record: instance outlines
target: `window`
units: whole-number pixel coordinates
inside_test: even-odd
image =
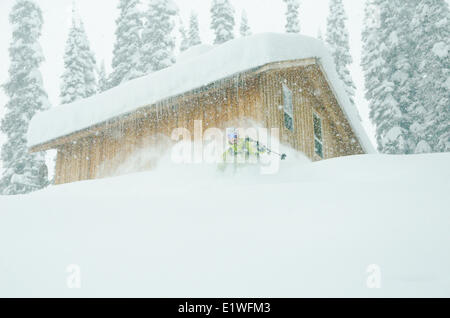
[[[324,158],[323,151],[323,139],[322,122],[321,118],[315,113],[313,115],[314,132],[314,136],[315,154],[316,154],[322,158]]]
[[[285,127],[291,131],[295,130],[294,129],[293,112],[293,101],[292,92],[284,83],[283,85],[283,101],[284,117],[284,121]]]

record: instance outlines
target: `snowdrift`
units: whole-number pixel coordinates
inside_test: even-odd
[[[53,187],[27,196],[0,197],[0,297],[43,297],[296,297],[437,297],[450,296],[450,167],[450,154],[411,156],[389,156],[373,155],[349,157],[315,163],[293,160],[283,163],[279,174],[263,176],[250,169],[238,176],[218,175],[213,166],[162,166],[151,172]],[[67,288],[68,267],[73,264],[80,267],[81,289]],[[366,286],[373,263],[380,271],[380,288],[371,289]]]

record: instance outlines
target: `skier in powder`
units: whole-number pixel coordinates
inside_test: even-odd
[[[226,170],[227,166],[232,165],[236,171],[238,167],[242,167],[251,164],[255,164],[260,163],[261,156],[265,154],[274,154],[280,156],[281,160],[286,160],[286,154],[279,154],[260,144],[259,142],[248,137],[244,138],[240,138],[239,134],[237,130],[233,129],[227,134],[228,140],[228,149],[224,152],[223,157],[223,163],[218,167],[222,171]]]
[[[260,149],[256,146],[254,142],[252,142],[250,138],[239,138],[239,135],[237,131],[233,131],[228,134],[228,139],[229,147],[223,156],[224,162],[234,162],[238,160],[244,158],[245,162],[249,161],[250,157],[254,157],[258,159],[260,155],[264,153],[264,151]]]

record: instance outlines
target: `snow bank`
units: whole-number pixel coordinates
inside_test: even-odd
[[[243,38],[239,38],[208,50],[197,56],[192,56],[185,61],[176,64],[168,68],[129,82],[98,95],[67,105],[59,106],[48,111],[37,114],[31,121],[28,136],[28,146],[33,147],[119,116],[132,112],[138,108],[152,104],[170,97],[178,95],[245,71],[274,62],[310,58],[314,57],[319,58],[339,102],[357,135],[363,147],[367,153],[374,153],[375,151],[362,126],[356,109],[350,102],[336,73],[333,60],[322,42],[310,37],[293,34],[276,34],[266,33]]]
[[[0,297],[221,297],[450,297],[450,199],[448,195],[450,186],[450,154],[408,156],[357,156],[313,163],[286,161],[277,175],[261,176],[251,170],[238,176],[220,176],[213,166],[175,166],[168,164],[150,172],[54,187],[26,196],[0,198]],[[68,289],[66,283],[68,265],[77,265],[81,271],[81,289]],[[369,275],[366,271],[373,264],[381,270],[381,289],[369,289],[365,283]]]

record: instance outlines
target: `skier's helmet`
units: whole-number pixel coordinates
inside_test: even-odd
[[[232,144],[237,143],[238,137],[238,133],[235,129],[229,131],[227,137],[228,135],[228,140],[230,144]]]

